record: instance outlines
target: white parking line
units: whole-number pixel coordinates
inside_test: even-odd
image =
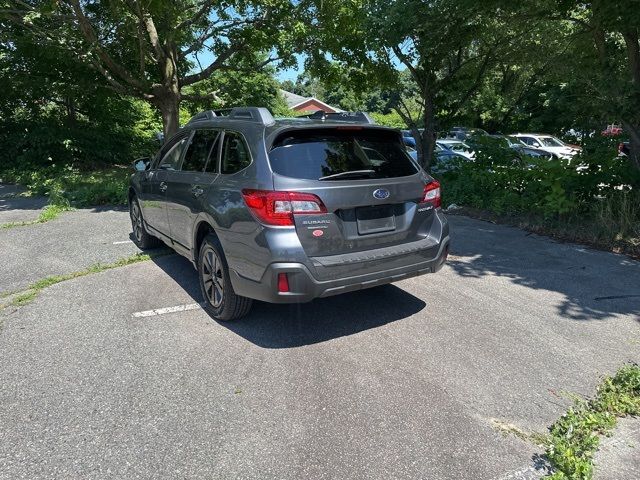
[[[132,240],[128,240],[124,241],[119,241],[113,242],[113,246],[114,245],[124,244],[133,243]]]
[[[185,311],[201,309],[202,305],[198,303],[192,304],[187,304],[144,311],[132,313],[132,317],[136,318],[156,316],[171,313],[181,312]]]

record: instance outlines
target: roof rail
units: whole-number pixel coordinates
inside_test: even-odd
[[[252,120],[266,126],[275,123],[273,116],[267,108],[261,107],[236,107],[232,108],[228,116],[229,118],[233,119]]]
[[[211,110],[207,110],[209,111],[204,111],[197,114],[192,117],[188,122],[189,123],[206,120],[210,120],[217,117],[218,116],[215,111]]]
[[[375,121],[366,113],[361,111],[357,112],[342,112],[330,113],[320,110],[308,115],[304,115],[303,117],[315,120],[319,120],[323,121],[327,120],[341,122],[339,121],[350,122],[355,122],[371,124],[375,124]]]
[[[246,120],[255,122],[266,126],[274,123],[274,119],[269,110],[263,107],[233,107],[235,108],[230,108],[215,110],[210,110],[198,113],[190,119],[188,123],[215,119],[216,118],[225,117],[228,119]]]

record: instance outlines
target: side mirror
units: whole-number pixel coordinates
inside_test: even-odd
[[[152,160],[148,157],[144,157],[138,159],[133,162],[133,166],[134,170],[139,171],[143,171],[147,170],[150,166]]]

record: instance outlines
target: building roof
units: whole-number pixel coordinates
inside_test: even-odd
[[[280,93],[284,98],[287,104],[288,108],[295,110],[299,106],[307,102],[314,101],[319,104],[325,106],[329,109],[338,112],[342,112],[342,110],[336,107],[334,107],[314,97],[306,97],[302,96],[280,89]]]
[[[305,97],[280,89],[280,93],[284,98],[289,108],[292,108],[297,105],[309,99],[309,97]]]

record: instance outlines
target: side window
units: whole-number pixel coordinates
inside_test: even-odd
[[[233,132],[225,132],[223,143],[221,173],[226,174],[230,174],[235,173],[245,168],[251,164],[251,157],[247,146],[241,134]]]
[[[186,151],[181,169],[182,171],[199,172],[203,172],[208,159],[211,153],[219,135],[219,131],[213,130],[198,130],[195,133]]]
[[[181,139],[172,147],[169,150],[164,156],[160,162],[158,168],[165,170],[178,170],[180,166],[180,161],[182,152],[185,145],[188,137],[185,137]]]

